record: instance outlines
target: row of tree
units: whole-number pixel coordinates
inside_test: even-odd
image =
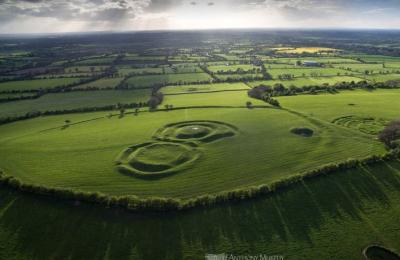
[[[272,97],[271,92],[268,91],[271,89],[265,86],[258,86],[260,87],[255,87],[251,89],[248,91],[248,95],[249,97],[257,99],[262,100],[265,102],[266,102],[275,107],[281,107],[279,101],[273,98]]]

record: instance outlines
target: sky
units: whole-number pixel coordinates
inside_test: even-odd
[[[170,30],[242,28],[381,28],[400,29],[400,0],[71,0],[67,1],[55,0],[0,0],[0,33],[52,33],[102,31]]]

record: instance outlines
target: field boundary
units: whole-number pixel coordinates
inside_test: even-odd
[[[119,196],[108,195],[98,192],[87,192],[79,190],[53,187],[34,184],[28,184],[15,177],[8,175],[0,168],[0,184],[8,186],[22,192],[51,197],[63,200],[72,200],[97,204],[110,208],[122,208],[129,211],[140,212],[181,211],[201,207],[207,207],[230,202],[247,200],[262,196],[271,195],[277,192],[288,188],[293,185],[301,183],[307,180],[332,174],[340,171],[353,169],[360,166],[371,165],[400,159],[400,150],[396,149],[388,152],[382,155],[373,155],[360,159],[350,159],[337,163],[326,164],[320,167],[266,184],[212,194],[202,195],[189,199],[185,199],[162,197],[141,198],[135,195]]]

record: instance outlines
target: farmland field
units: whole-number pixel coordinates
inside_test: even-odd
[[[0,103],[0,118],[17,116],[21,116],[29,112],[62,110],[67,109],[75,109],[89,107],[97,107],[115,105],[118,103],[126,103],[141,102],[145,103],[150,97],[150,91],[145,89],[143,90],[128,90],[124,91],[112,90],[91,92],[73,92],[62,94],[58,93],[46,95],[38,99],[30,100],[26,100],[10,103]]]
[[[358,82],[362,80],[363,79],[358,77],[344,76],[332,76],[330,77],[301,77],[290,80],[273,80],[255,81],[249,82],[249,85],[253,86],[257,86],[261,84],[269,85],[272,86],[277,83],[283,84],[286,88],[292,85],[296,87],[311,86],[326,84],[330,84],[333,85],[337,83],[344,82]]]
[[[75,88],[83,89],[88,88],[97,88],[101,89],[108,88],[114,88],[125,78],[118,77],[116,78],[102,78],[98,80],[88,83],[77,85]]]
[[[212,92],[240,90],[248,90],[249,87],[246,84],[242,83],[222,83],[218,84],[213,84],[193,85],[173,86],[169,86],[162,89],[162,93],[167,94],[187,94],[199,92]]]
[[[354,73],[350,73],[344,70],[332,68],[295,68],[293,69],[272,69],[268,70],[268,73],[271,74],[274,79],[277,79],[280,75],[289,74],[294,76],[292,77],[313,77],[334,76],[339,76],[349,74],[357,74],[356,72]]]
[[[12,81],[0,83],[0,92],[9,91],[23,91],[32,90],[45,89],[49,89],[61,86],[69,85],[70,84],[77,83],[82,79],[78,78],[62,78],[58,79],[38,79],[34,80],[16,81]]]
[[[163,75],[141,76],[136,76],[128,78],[126,82],[130,88],[144,88],[159,84],[164,85],[182,83],[180,84],[191,83],[195,83],[201,81],[211,81],[211,76],[205,73],[189,73],[187,74],[169,74]]]
[[[39,259],[221,260],[248,259],[288,260],[307,259],[364,259],[363,254],[378,254],[395,256],[400,253],[400,205],[400,33],[395,30],[281,30],[247,29],[185,30],[198,19],[190,14],[192,9],[208,20],[198,28],[208,27],[213,21],[213,15],[218,13],[220,27],[232,20],[245,25],[239,8],[231,18],[223,14],[233,3],[190,1],[149,2],[109,1],[87,2],[77,15],[80,0],[56,8],[71,7],[51,25],[62,32],[79,27],[100,29],[94,33],[34,34],[21,37],[12,34],[0,35],[0,260]],[[21,1],[12,12],[23,21],[23,11],[35,15],[35,20],[55,10],[52,1]],[[248,21],[257,22],[258,9],[277,3],[246,2]],[[167,26],[182,25],[178,31],[153,30],[153,22]],[[302,24],[296,8],[301,2],[282,8]],[[186,25],[174,19],[174,12],[191,16]],[[59,25],[71,17],[78,19],[76,23]],[[120,32],[119,27],[124,25],[135,32]],[[17,28],[17,23],[6,23],[2,28]],[[178,3],[182,6],[176,12],[168,7]],[[362,14],[372,16],[367,9],[359,9]],[[316,9],[324,17],[328,9]]]

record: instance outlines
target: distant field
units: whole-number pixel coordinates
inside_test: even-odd
[[[73,109],[89,107],[95,107],[111,105],[115,105],[119,103],[147,102],[150,97],[150,91],[146,89],[141,90],[128,90],[120,91],[122,90],[101,91],[73,92],[52,94],[48,94],[38,99],[21,101],[8,103],[0,103],[0,118],[24,115],[29,112],[40,111],[56,110]]]
[[[377,90],[372,92],[364,90],[357,90],[353,91],[343,91],[339,94],[331,95],[333,94],[307,95],[301,95],[293,97],[280,97],[278,98],[282,105],[293,110],[299,111],[311,116],[323,119],[328,122],[331,122],[335,119],[344,116],[355,115],[361,117],[369,117],[382,118],[391,120],[400,118],[400,115],[398,111],[400,111],[400,90]]]
[[[127,56],[123,58],[123,61],[161,61],[165,60],[166,57],[162,56]]]
[[[269,106],[268,104],[260,100],[252,99],[247,95],[247,90],[241,91],[222,92],[210,93],[204,93],[186,94],[166,96],[165,95],[163,104],[169,104],[175,107],[205,106],[238,106],[245,107],[247,101],[251,101],[254,105]]]
[[[363,73],[366,71],[364,70],[375,71],[380,71],[384,70],[383,64],[367,64],[361,63],[359,64],[334,64],[333,66],[336,68],[344,69],[348,69],[354,71]]]
[[[347,76],[332,76],[332,77],[310,78],[296,78],[292,80],[275,80],[255,81],[249,82],[249,85],[254,86],[252,87],[262,84],[273,86],[274,84],[279,83],[283,84],[286,88],[292,85],[297,87],[310,86],[320,85],[325,84],[329,84],[331,85],[342,82],[353,82],[351,81],[358,82],[364,79],[360,78]]]
[[[295,68],[291,69],[272,69],[268,70],[268,73],[275,79],[279,79],[277,78],[281,75],[288,74],[295,76],[293,77],[313,77],[334,76],[339,76],[347,74],[351,74],[353,73],[344,70],[333,68]],[[356,74],[358,73],[354,73],[352,74]]]
[[[367,75],[362,77],[368,80],[380,82],[383,82],[391,80],[400,80],[400,74],[375,74],[371,75]]]
[[[365,62],[375,62],[379,63],[386,62],[400,62],[400,57],[396,57],[379,55],[371,55],[361,54],[358,54],[354,55],[347,55],[352,58],[356,58],[360,59]]]
[[[115,59],[115,57],[104,57],[100,58],[96,58],[88,59],[76,62],[75,61],[75,65],[80,65],[78,66],[85,65],[100,65],[98,64],[110,65]]]
[[[88,73],[97,72],[101,72],[107,69],[110,66],[71,66],[73,67],[68,67],[64,69],[64,72],[67,73]]]
[[[221,83],[219,84],[209,84],[178,86],[171,86],[165,87],[161,89],[161,92],[165,94],[187,94],[199,92],[210,92],[232,90],[246,90],[250,88],[245,84],[243,83]]]
[[[255,66],[248,64],[244,64],[240,65],[233,65],[225,66],[227,65],[217,66],[212,66],[208,67],[209,70],[215,73],[222,72],[227,72],[232,71],[230,72],[235,72],[238,70],[246,71],[250,71],[254,69],[257,70],[261,70],[261,68],[257,66]]]
[[[12,81],[0,83],[0,92],[3,91],[8,91],[17,90],[21,91],[28,90],[49,89],[57,87],[64,86],[74,83],[76,83],[83,79],[79,78],[57,78],[55,79],[40,79],[32,80],[16,81]]]
[[[117,69],[120,76],[127,76],[131,74],[162,74],[164,70],[161,68],[146,67],[144,68],[134,68],[127,66],[118,66]]]
[[[289,53],[294,54],[309,53],[313,53],[334,52],[339,51],[336,49],[320,47],[301,47],[299,48],[289,48],[287,49],[283,48],[278,50],[278,53]]]
[[[27,97],[36,95],[36,93],[32,93],[28,92],[26,93],[0,93],[0,99],[14,98],[19,97]]]
[[[191,83],[195,83],[201,81],[211,81],[212,79],[208,74],[204,73],[189,73],[185,74],[170,74],[162,75],[140,76],[134,76],[129,78],[126,82],[131,88],[139,88],[144,87],[144,88],[159,84],[174,84],[181,83],[179,84]]]
[[[114,88],[125,78],[120,77],[118,78],[102,78],[98,80],[88,83],[76,86],[75,88],[83,89],[88,88],[101,88],[99,89],[108,88]]]
[[[247,73],[245,74],[220,74],[216,75],[217,78],[223,80],[233,79],[238,80],[248,80],[249,77],[251,79],[256,78],[263,78],[263,74],[259,73],[254,73],[256,74],[251,73]]]
[[[359,61],[352,59],[348,58],[332,57],[300,57],[298,58],[274,58],[265,60],[266,63],[287,63],[295,65],[297,61],[302,61],[300,62],[309,61],[314,61],[325,64],[329,64],[348,63],[360,63]]]

